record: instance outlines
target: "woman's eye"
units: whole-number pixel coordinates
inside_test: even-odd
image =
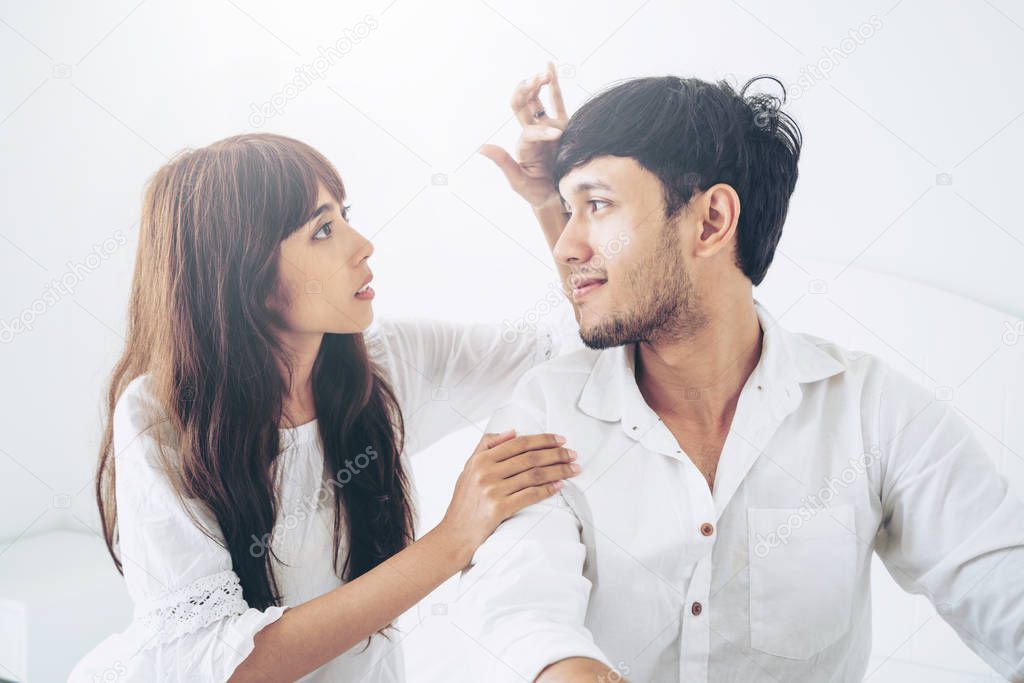
[[[348,222],[351,211],[351,204],[346,204],[342,206],[342,210],[341,214],[343,219]]]
[[[321,240],[325,239],[331,235],[332,230],[331,223],[325,223],[315,232],[312,238],[315,240]]]

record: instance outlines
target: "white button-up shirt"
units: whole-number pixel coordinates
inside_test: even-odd
[[[876,551],[903,589],[927,596],[966,643],[1002,675],[1024,681],[1024,505],[1008,489],[964,421],[925,390],[873,357],[780,328],[758,303],[757,312],[764,333],[761,358],[743,388],[720,459],[713,492],[662,421],[645,402],[634,379],[634,345],[570,354],[530,371],[487,427],[491,433],[515,426],[522,433],[548,431],[564,434],[584,468],[556,497],[530,507],[503,523],[478,550],[460,581],[455,623],[495,656],[495,668],[474,678],[532,681],[546,665],[573,655],[599,659],[635,683],[674,681],[855,681],[864,677],[871,646],[870,563]]]

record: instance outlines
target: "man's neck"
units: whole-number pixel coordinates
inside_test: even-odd
[[[636,366],[637,383],[648,405],[664,419],[675,419],[710,431],[726,428],[731,420],[740,391],[760,359],[762,343],[762,333],[752,298],[716,303],[709,310],[715,311],[708,324],[687,339],[647,342],[637,345]]]

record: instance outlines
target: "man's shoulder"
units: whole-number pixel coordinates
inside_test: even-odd
[[[528,371],[522,379],[522,383],[550,384],[576,381],[583,383],[589,376],[602,353],[608,351],[586,348],[582,348],[561,355],[540,364]]]
[[[543,412],[546,410],[575,404],[588,381],[603,351],[584,348],[565,353],[530,369],[520,378],[508,404]]]
[[[862,350],[849,348],[834,341],[803,332],[790,332],[789,334],[803,344],[812,347],[837,363],[845,373],[849,373],[859,378],[864,378],[871,375],[884,374],[888,371],[888,363],[878,355]]]
[[[834,388],[856,386],[859,392],[869,399],[916,403],[934,398],[932,392],[887,359],[872,352],[849,348],[836,342],[806,333],[791,333],[803,342],[812,346],[842,366],[842,372],[835,376],[837,382],[829,384]]]

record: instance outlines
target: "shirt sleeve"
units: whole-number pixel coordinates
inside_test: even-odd
[[[180,501],[160,463],[156,435],[160,425],[152,426],[150,406],[140,397],[139,379],[126,390],[114,413],[114,440],[119,550],[128,591],[134,605],[134,617],[127,629],[104,640],[77,664],[69,680],[73,683],[97,680],[150,681],[226,681],[253,649],[255,633],[281,616],[286,607],[272,606],[265,610],[251,609],[244,600],[239,580],[233,569],[229,551],[221,545],[219,527],[205,508]],[[192,521],[184,505],[188,505],[215,538],[210,538]]]
[[[564,326],[556,323],[514,327],[507,324],[463,324],[436,320],[407,319],[375,321],[365,334],[368,354],[389,376],[405,421],[408,452],[420,451],[447,435],[488,417],[497,406],[507,401],[514,386],[526,371],[558,354],[563,346]]]
[[[460,575],[455,614],[457,624],[496,658],[493,670],[476,676],[482,680],[532,682],[548,665],[570,657],[585,657],[597,660],[612,668],[611,663],[594,641],[584,623],[592,584],[583,574],[587,548],[582,541],[582,524],[568,501],[579,492],[568,480],[562,492],[548,499],[527,507],[501,524],[477,550],[470,564]],[[528,399],[528,390],[521,385],[511,403],[496,412],[487,427],[489,433],[514,428],[523,434],[543,432],[545,423]]]
[[[1024,505],[997,471],[965,420],[955,411],[903,376],[890,370],[884,382],[878,406],[879,441],[884,471],[882,482],[882,524],[876,549],[897,582],[907,591],[925,595],[966,644],[999,673],[1011,680],[1024,680],[1024,548]]]

